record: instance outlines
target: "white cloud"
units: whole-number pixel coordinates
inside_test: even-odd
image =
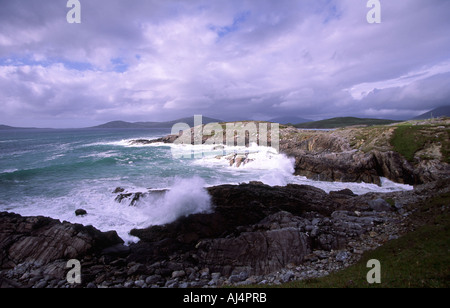
[[[450,11],[450,2],[444,0],[383,2],[383,17],[381,25],[369,25],[365,18],[367,11],[365,4],[349,0],[272,1],[268,0],[192,1],[135,1],[131,4],[123,0],[84,2],[81,25],[69,25],[65,20],[66,7],[56,0],[26,6],[25,2],[9,1],[0,11],[0,103],[5,110],[0,116],[0,123],[21,125],[24,117],[35,123],[65,118],[67,126],[80,126],[80,120],[94,124],[106,120],[152,120],[167,119],[199,113],[225,119],[252,117],[256,115],[267,118],[295,114],[314,118],[343,115],[388,115],[391,111],[399,116],[441,104],[450,98],[446,75],[450,70],[450,58],[446,52],[450,47],[450,21],[445,12]]]
[[[375,82],[358,84],[354,86],[350,89],[347,89],[355,100],[360,100],[377,90],[381,90],[391,88],[400,88],[408,86],[416,82],[421,81],[436,75],[448,73],[450,72],[450,62],[446,61],[437,65],[408,73],[408,74],[392,79]]]

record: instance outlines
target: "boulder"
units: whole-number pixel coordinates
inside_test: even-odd
[[[230,265],[234,267],[247,267],[251,268],[252,274],[259,275],[268,273],[284,267],[289,263],[300,264],[306,255],[310,254],[311,250],[307,235],[294,228],[286,228],[261,232],[245,232],[236,237],[229,237],[202,241],[199,247],[200,262],[210,267],[215,271],[222,271],[225,266]]]
[[[0,224],[2,227],[0,231],[0,267],[5,268],[10,268],[27,261],[43,265],[56,260],[61,259],[67,260],[72,259],[80,259],[84,256],[90,253],[98,253],[103,249],[123,242],[115,231],[106,232],[102,232],[91,226],[86,227],[78,224],[73,224],[45,217],[23,217],[17,214],[2,212],[0,215]]]
[[[369,201],[368,203],[370,208],[375,211],[380,212],[392,211],[392,209],[391,205],[381,198],[378,199]]]
[[[87,211],[83,209],[78,209],[75,211],[75,215],[78,216],[82,216],[87,215]]]

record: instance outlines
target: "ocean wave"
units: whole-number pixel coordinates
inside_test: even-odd
[[[231,173],[237,176],[243,176],[248,175],[251,179],[260,181],[271,186],[280,186],[288,184],[294,172],[294,166],[295,160],[281,153],[270,147],[264,147],[254,144],[249,147],[234,147],[220,146],[218,150],[214,150],[211,146],[202,146],[203,150],[206,150],[203,157],[194,160],[191,164],[195,165],[223,171]],[[196,150],[200,150],[198,147]]]
[[[203,179],[194,176],[189,178],[172,178],[172,183],[164,194],[148,194],[133,206],[115,201],[115,196],[110,188],[111,183],[103,181],[93,183],[89,181],[84,183],[67,194],[59,197],[27,197],[18,202],[7,205],[16,213],[27,216],[47,216],[57,219],[85,225],[91,225],[102,231],[115,230],[124,241],[128,243],[139,241],[136,237],[130,236],[129,231],[135,228],[144,228],[154,225],[160,225],[172,222],[181,217],[193,214],[212,212],[211,198],[205,189],[206,185]],[[150,191],[143,187],[134,186],[126,192],[141,192]],[[85,209],[88,214],[84,216],[75,216],[74,211],[80,208]]]
[[[15,169],[15,168],[13,169],[6,169],[0,172],[0,174],[4,174],[13,173],[19,171],[19,169]]]

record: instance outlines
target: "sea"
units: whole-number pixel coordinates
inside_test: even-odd
[[[223,184],[236,184],[259,181],[272,186],[283,186],[291,183],[315,186],[327,192],[349,188],[356,194],[413,190],[412,186],[398,184],[382,178],[382,186],[364,183],[346,183],[313,181],[294,174],[294,160],[271,148],[254,145],[247,147],[208,146],[202,145],[179,145],[158,143],[148,144],[135,144],[131,140],[160,138],[170,133],[170,129],[20,129],[0,131],[0,211],[12,212],[26,216],[45,216],[74,223],[93,226],[102,231],[115,230],[126,243],[139,241],[129,234],[130,230],[169,223],[180,217],[196,213],[213,211],[214,207],[205,188]],[[133,206],[125,202],[120,203],[115,200],[118,194],[113,192],[119,187],[128,193],[166,190],[166,194],[151,194],[141,199]],[[247,154],[248,162],[238,167],[230,164],[229,157],[235,154]],[[87,215],[75,216],[76,209],[87,210]]]

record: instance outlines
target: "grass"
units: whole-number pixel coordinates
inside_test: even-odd
[[[383,246],[371,252],[365,254],[359,263],[342,271],[323,278],[296,282],[291,282],[281,286],[284,288],[343,288],[356,287],[360,288],[371,287],[394,288],[415,287],[419,288],[428,287],[445,288],[450,287],[450,265],[449,242],[450,234],[449,225],[445,226],[426,226],[399,239],[388,242]],[[367,261],[371,259],[376,259],[380,261],[381,265],[381,284],[376,284],[370,285],[365,278],[370,269],[366,267]]]
[[[397,126],[390,141],[390,142],[394,149],[396,151],[405,157],[408,161],[413,162],[415,154],[422,149],[428,144],[435,143],[439,143],[440,145],[442,157],[442,161],[450,163],[450,130],[447,128],[441,128],[431,125],[416,125],[405,124]],[[422,159],[426,159],[427,157],[423,155]]]
[[[394,150],[404,156],[408,161],[413,162],[415,153],[423,148],[427,142],[429,138],[421,131],[426,127],[422,126],[401,125],[397,127],[391,139],[391,143],[394,148]]]
[[[275,287],[288,288],[408,288],[450,288],[450,215],[448,209],[450,202],[450,194],[448,193],[433,198],[414,207],[418,209],[411,217],[409,221],[416,230],[405,235],[396,240],[390,241],[373,251],[366,252],[358,263],[343,270],[322,278],[291,282]],[[365,278],[370,268],[366,267],[367,261],[375,258],[381,262],[381,284],[369,284]]]

